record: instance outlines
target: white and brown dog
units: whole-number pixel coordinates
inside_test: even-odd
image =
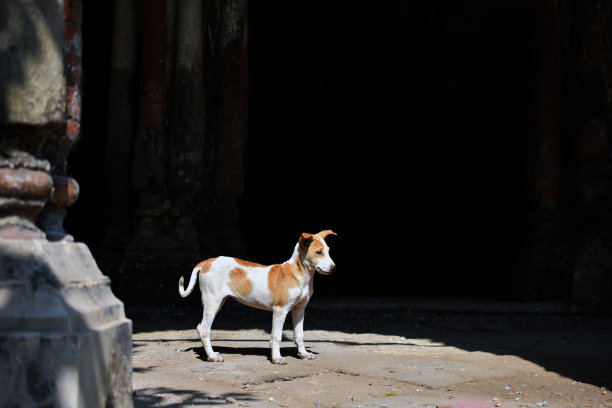
[[[332,230],[326,230],[315,234],[302,233],[295,247],[292,257],[284,263],[266,266],[229,257],[212,258],[199,263],[193,270],[186,291],[183,276],[179,281],[179,292],[182,297],[188,296],[193,290],[199,275],[200,290],[202,295],[203,318],[197,329],[209,360],[220,362],[224,360],[219,353],[213,351],[210,340],[210,331],[214,318],[226,299],[230,297],[244,304],[273,312],[273,318],[271,336],[271,361],[276,364],[288,364],[280,354],[280,344],[284,322],[288,312],[291,311],[295,338],[299,356],[304,359],[314,359],[315,355],[305,350],[303,336],[303,327],[305,308],[313,293],[313,281],[315,271],[325,275],[332,273],[336,267],[329,254],[329,248],[325,240],[331,235],[336,235]]]

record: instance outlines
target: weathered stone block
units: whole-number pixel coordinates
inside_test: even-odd
[[[101,274],[86,245],[74,243],[51,243],[47,241],[22,241],[0,240],[0,381],[5,391],[0,394],[0,406],[111,407],[131,407],[131,321],[125,318],[123,305],[111,292],[109,279]]]

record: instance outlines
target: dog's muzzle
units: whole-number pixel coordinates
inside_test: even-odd
[[[332,273],[336,270],[336,265],[334,264],[332,264],[329,268],[328,270],[320,269],[320,268],[318,269],[319,273],[326,275],[330,275]]]

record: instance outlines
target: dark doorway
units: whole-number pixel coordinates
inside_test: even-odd
[[[339,272],[317,285],[318,293],[436,296],[520,297],[521,282],[517,282],[517,264],[526,232],[524,222],[529,203],[527,184],[528,141],[532,133],[534,89],[533,10],[519,3],[461,2],[452,1],[415,3],[394,0],[359,5],[352,2],[307,2],[296,4],[278,1],[250,5],[249,67],[250,71],[248,171],[241,220],[251,258],[266,263],[283,261],[289,257],[299,233],[331,228],[340,235],[332,247]]]

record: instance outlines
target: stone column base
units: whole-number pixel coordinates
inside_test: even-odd
[[[125,317],[123,305],[111,292],[109,279],[100,272],[87,246],[81,243],[0,240],[0,382],[4,391],[0,394],[0,406],[109,407],[132,407],[131,382],[131,321]]]

